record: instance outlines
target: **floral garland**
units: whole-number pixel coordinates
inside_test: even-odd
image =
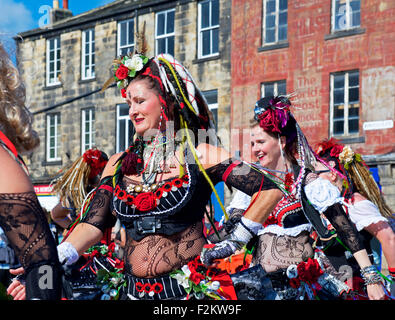
[[[122,98],[126,98],[126,89],[130,82],[130,80],[136,76],[138,72],[142,70],[149,60],[149,58],[141,54],[136,54],[131,57],[126,55],[118,59],[114,60],[113,66],[114,78],[116,82],[119,89],[121,89]]]
[[[200,260],[200,256],[197,256],[195,259],[191,260],[188,264],[183,266],[180,270],[176,270],[170,273],[171,277],[177,280],[179,284],[183,287],[187,293],[187,299],[194,297],[198,299],[203,299],[205,296],[215,300],[237,300],[231,280],[226,278],[230,276],[215,267],[206,267]]]
[[[124,262],[116,257],[115,251],[115,243],[113,242],[108,245],[102,244],[104,245],[95,245],[88,249],[85,254],[89,257],[87,262],[80,270],[89,265],[90,269],[97,275],[97,283],[100,287],[102,292],[101,300],[118,300],[121,288],[127,285],[123,272],[124,268]],[[107,268],[98,261],[97,257],[105,257],[111,268]],[[91,268],[93,264],[95,268]]]

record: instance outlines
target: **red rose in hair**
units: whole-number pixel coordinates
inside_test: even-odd
[[[147,211],[151,210],[156,207],[156,200],[153,193],[152,192],[148,192],[146,193],[142,193],[136,196],[134,203],[136,207],[139,211]]]
[[[343,151],[343,146],[339,145],[336,145],[331,149],[330,156],[338,158],[339,154]]]
[[[125,65],[121,64],[117,70],[115,76],[116,74],[116,76],[119,80],[123,80],[123,79],[127,78],[129,71],[129,70]]]
[[[126,98],[127,97],[126,93],[126,89],[124,88],[121,89],[121,94],[123,98]]]

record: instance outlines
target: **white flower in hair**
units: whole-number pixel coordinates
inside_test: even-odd
[[[349,163],[353,161],[354,152],[352,150],[349,146],[344,146],[343,150],[342,151],[339,155],[339,159],[343,164]]]
[[[143,59],[139,56],[141,55],[135,54],[131,59],[127,59],[124,64],[130,70],[140,71],[143,67],[144,66]]]

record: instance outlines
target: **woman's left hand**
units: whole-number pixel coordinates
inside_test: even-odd
[[[367,285],[367,292],[370,300],[384,300],[386,296],[382,285],[381,283],[377,283],[373,284]]]
[[[25,300],[26,298],[26,287],[20,280],[14,279],[7,289],[7,294],[11,295],[12,296],[14,300]],[[22,268],[14,269],[10,269],[10,273],[14,275],[20,275],[24,273],[24,269],[21,267]]]
[[[222,259],[230,256],[235,253],[235,252],[238,248],[236,247],[234,242],[230,240],[225,240],[217,244],[210,247],[204,247],[201,253],[200,258],[203,264],[207,265],[208,266],[212,265],[213,261],[217,259]]]

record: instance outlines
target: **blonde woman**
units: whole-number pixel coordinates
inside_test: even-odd
[[[58,259],[55,242],[52,236],[44,213],[39,203],[25,165],[20,155],[29,153],[40,143],[37,134],[32,128],[32,118],[30,113],[24,105],[25,92],[17,70],[13,65],[1,43],[0,46],[0,225],[16,253],[19,260],[25,271],[26,299],[59,299],[61,291],[60,281],[61,269]],[[46,275],[47,285],[40,287],[40,279]],[[14,296],[18,296],[18,292],[13,292]]]

